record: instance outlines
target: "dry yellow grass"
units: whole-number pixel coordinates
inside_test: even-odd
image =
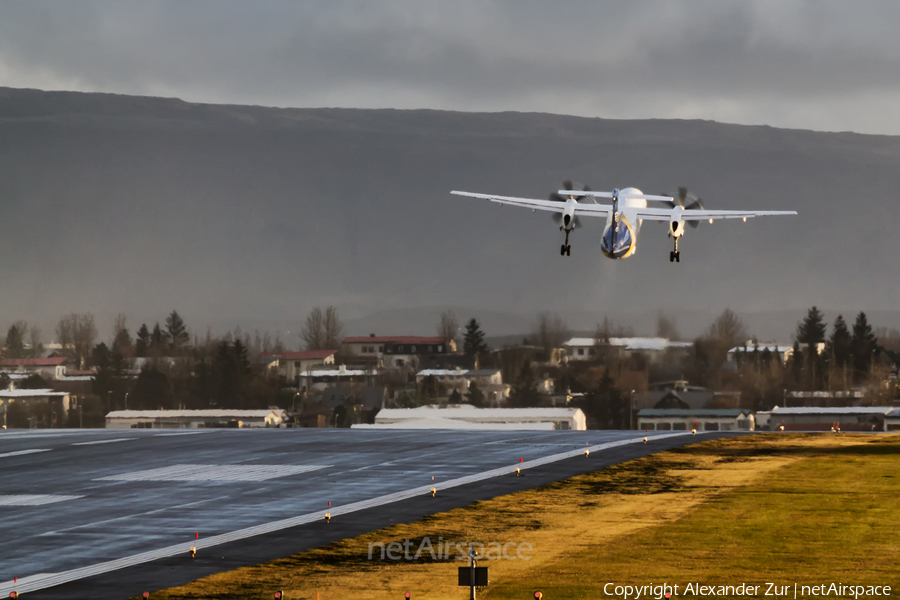
[[[602,598],[602,585],[609,581],[729,581],[762,575],[804,577],[790,564],[807,564],[809,577],[821,577],[823,567],[836,574],[887,578],[886,568],[900,559],[897,546],[874,530],[879,518],[892,519],[900,507],[898,479],[882,471],[891,469],[900,478],[900,436],[773,434],[710,441],[674,451],[661,453],[534,490],[515,493],[437,515],[412,524],[399,525],[266,564],[211,576],[184,586],[152,594],[155,599],[270,597],[274,589],[283,589],[287,599],[397,599],[410,589],[414,598],[466,598],[466,590],[456,587],[456,570],[462,561],[396,561],[367,560],[369,543],[413,540],[413,550],[425,535],[433,541],[528,542],[534,549],[531,560],[496,560],[481,562],[490,566],[491,584],[479,598],[529,598],[533,589],[541,588],[547,598]],[[880,556],[861,562],[874,548]]]

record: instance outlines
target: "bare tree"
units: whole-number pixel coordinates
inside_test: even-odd
[[[569,332],[565,323],[558,314],[546,311],[540,313],[536,322],[533,328],[533,336],[539,346],[540,346],[549,354],[554,348],[558,348],[566,341]]]
[[[745,324],[730,308],[726,308],[708,328],[706,335],[710,340],[717,342],[720,352],[727,352],[728,350],[746,342],[748,335]]]
[[[656,336],[673,341],[679,340],[680,336],[675,319],[668,316],[664,313],[661,310],[658,317],[657,329]]]
[[[29,329],[29,336],[30,354],[34,357],[40,357],[43,353],[43,346],[41,340],[41,329],[35,325],[31,325]]]
[[[306,322],[300,331],[300,336],[308,350],[338,349],[344,334],[343,325],[335,307],[329,306],[324,310],[320,307],[314,307],[307,316]]]
[[[97,331],[93,315],[88,313],[81,314],[73,314],[74,326],[73,335],[74,357],[80,369],[83,368],[90,354],[97,336]]]
[[[55,330],[57,341],[60,345],[62,354],[71,356],[73,350],[74,334],[77,323],[77,315],[73,313],[61,318],[58,323]]]
[[[451,341],[456,341],[459,328],[459,324],[457,318],[452,310],[447,310],[441,314],[440,322],[438,326],[438,335],[443,338],[445,344],[449,345]]]
[[[336,350],[340,348],[340,343],[344,336],[344,328],[339,316],[337,309],[332,306],[326,307],[324,326],[325,349],[332,349]]]

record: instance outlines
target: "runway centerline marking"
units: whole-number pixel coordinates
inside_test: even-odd
[[[28,495],[22,494],[20,495],[0,495],[0,507],[5,506],[37,506],[49,504],[68,500],[72,500],[84,497],[80,495]]]
[[[155,435],[152,437],[170,437],[181,436],[203,434],[210,433],[212,432],[200,431],[194,431],[192,432],[170,433],[153,434]]]
[[[140,438],[116,438],[114,439],[103,440],[99,440],[84,442],[73,443],[70,445],[77,446],[82,446],[102,444],[113,443],[135,440]]]
[[[52,450],[50,449],[30,449],[17,451],[0,454],[0,458],[16,456],[26,455],[30,454],[44,452]]]
[[[185,554],[193,547],[199,550],[323,520],[327,511],[334,517],[430,494],[432,486],[439,491],[515,473],[515,467],[524,470],[582,456],[585,449],[593,453],[630,444],[643,443],[643,437],[636,437],[590,446],[510,465],[439,483],[421,486],[349,504],[277,521],[272,521],[227,533],[182,543],[109,561],[35,578],[14,588],[9,582],[0,585],[0,598],[15,590],[21,593],[31,592],[169,557]],[[691,436],[691,432],[652,435],[652,440]]]
[[[207,482],[211,481],[226,482],[240,481],[245,482],[254,482],[289,476],[323,469],[331,465],[245,465],[233,464],[219,465],[197,464],[177,464],[159,468],[130,472],[107,476],[95,479],[95,481],[144,481]]]

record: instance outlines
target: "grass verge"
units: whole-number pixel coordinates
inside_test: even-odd
[[[503,496],[430,517],[416,523],[394,526],[265,564],[210,576],[187,585],[153,593],[153,598],[180,599],[269,598],[275,589],[283,589],[287,599],[402,598],[405,590],[413,591],[413,598],[467,598],[467,591],[456,586],[456,568],[466,563],[454,560],[432,560],[427,553],[417,561],[368,560],[368,544],[412,541],[412,553],[426,536],[433,541],[531,544],[530,560],[488,560],[492,583],[478,595],[486,599],[529,598],[536,588],[548,599],[602,598],[605,583],[636,584],[701,582],[705,585],[776,582],[780,584],[861,583],[898,586],[900,549],[894,526],[900,505],[900,435],[767,434],[710,441],[653,455],[536,489]]]

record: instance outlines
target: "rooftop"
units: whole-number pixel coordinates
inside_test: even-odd
[[[19,366],[57,366],[66,363],[69,359],[66,357],[56,357],[52,358],[32,358],[4,359],[0,360],[0,367]]]
[[[335,354],[335,350],[308,350],[306,351],[302,351],[284,352],[279,355],[274,355],[271,357],[275,358],[279,357],[285,360],[306,360],[325,359]]]
[[[751,412],[740,409],[642,409],[637,413],[639,417],[713,417],[732,417],[734,418],[742,416]]]
[[[645,350],[650,351],[663,351],[669,348],[686,348],[692,346],[692,342],[686,342],[670,341],[666,338],[654,337],[632,337],[628,338],[609,338],[609,346],[622,347],[626,350],[635,351]],[[579,347],[590,347],[598,345],[596,338],[572,338],[563,344],[564,346]]]
[[[66,396],[70,394],[67,392],[57,392],[52,389],[15,389],[13,390],[0,390],[0,397],[9,398],[37,397],[56,396]]]
[[[356,337],[345,337],[341,342],[345,344],[362,343],[385,343],[408,344],[439,345],[445,343],[444,337],[398,336],[358,336]]]
[[[516,430],[539,431],[553,430],[554,426],[551,422],[505,423],[489,423],[473,422],[455,419],[427,418],[419,419],[405,419],[401,422],[393,423],[359,424],[352,425],[351,429],[443,429],[466,430]]]
[[[206,409],[208,410],[121,410],[108,412],[105,418],[120,418],[124,419],[147,418],[151,419],[156,418],[264,418],[273,413],[280,416],[284,415],[287,411],[280,409],[246,410]]]
[[[815,415],[819,414],[826,415],[855,415],[878,414],[888,414],[895,408],[881,406],[883,407],[776,407],[770,412],[774,415]]]

